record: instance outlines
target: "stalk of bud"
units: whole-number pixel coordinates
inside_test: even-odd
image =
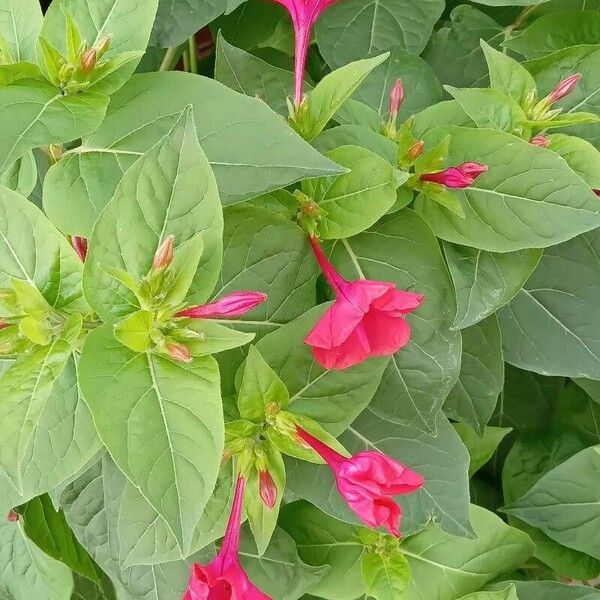
[[[162,242],[157,249],[152,264],[152,271],[156,271],[160,269],[165,269],[170,265],[173,259],[174,245],[174,236],[169,234]]]
[[[263,502],[269,509],[273,508],[277,502],[278,492],[276,485],[269,471],[265,470],[261,470],[259,473],[259,485],[260,495]]]

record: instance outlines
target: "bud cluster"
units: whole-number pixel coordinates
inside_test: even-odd
[[[562,112],[562,108],[552,108],[554,104],[558,102],[573,92],[582,78],[581,74],[577,73],[569,76],[560,81],[548,95],[540,100],[538,98],[536,89],[530,90],[523,103],[523,109],[527,116],[532,122],[541,121],[548,121],[556,118]]]

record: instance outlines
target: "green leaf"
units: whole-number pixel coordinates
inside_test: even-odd
[[[488,79],[486,64],[483,52],[478,46],[480,40],[484,40],[495,47],[499,46],[504,37],[502,27],[485,13],[472,6],[464,4],[456,7],[450,13],[450,25],[442,27],[434,32],[428,45],[423,54],[424,58],[431,66],[440,81],[457,87],[465,87],[485,85]],[[452,60],[447,59],[451,56]]]
[[[575,429],[584,441],[584,447],[600,443],[600,406],[576,383],[568,381],[556,399],[552,422],[564,426],[569,429]]]
[[[596,543],[597,523],[600,518],[600,489],[594,476],[600,468],[600,445],[585,449],[547,473],[523,496],[509,505],[505,511],[537,527],[553,539],[566,546],[600,559],[600,552]]]
[[[317,225],[322,239],[338,239],[355,235],[366,229],[378,221],[391,207],[395,202],[397,185],[392,165],[387,161],[367,150],[356,146],[344,146],[328,152],[328,157],[338,164],[347,168],[350,172],[334,177],[320,178],[304,182],[301,190],[308,196],[317,202],[324,212]]]
[[[600,597],[600,591],[591,587],[566,584],[555,581],[510,581],[515,586],[519,600],[598,600]],[[494,585],[494,587],[505,585],[508,582],[502,582]]]
[[[406,599],[413,600],[424,598],[431,600],[451,600],[478,590],[484,585],[499,575],[521,566],[533,554],[534,546],[530,539],[522,532],[506,525],[498,516],[472,504],[470,516],[476,538],[470,539],[453,537],[439,530],[436,525],[430,525],[426,530],[402,543],[400,549],[407,557],[412,570],[412,576]]]
[[[37,67],[29,64],[20,63],[13,65],[0,65],[0,118],[4,124],[3,142],[0,152],[0,172],[4,171],[16,160],[35,147],[46,144],[59,144],[87,135],[97,128],[104,116],[108,99],[98,94],[90,92],[78,95],[64,95],[45,79]]]
[[[454,328],[463,329],[471,326],[481,321],[509,302],[521,289],[537,265],[543,252],[537,249],[522,250],[504,253],[493,253],[443,241],[443,249],[456,292],[457,312],[453,325]]]
[[[540,373],[593,378],[600,378],[600,347],[596,344],[598,324],[595,317],[600,289],[595,283],[600,267],[597,248],[600,244],[600,233],[596,230],[554,247],[546,250],[537,268],[522,290],[500,314],[505,359],[513,365]]]
[[[302,114],[301,131],[304,138],[311,141],[322,131],[330,120],[369,74],[389,57],[389,52],[369,59],[357,60],[335,70],[325,76],[308,95],[306,115]]]
[[[359,277],[392,282],[401,290],[406,289],[425,295],[423,305],[406,318],[412,329],[410,342],[392,357],[370,406],[371,410],[381,417],[397,423],[412,425],[433,433],[436,416],[444,400],[456,382],[459,373],[461,341],[458,332],[449,330],[455,311],[454,292],[436,240],[427,226],[413,211],[404,210],[385,217],[370,230],[350,239],[335,243],[331,260],[346,278],[355,279]]]
[[[365,126],[359,125],[342,125],[327,129],[316,138],[313,143],[318,150],[323,153],[327,153],[337,148],[344,146],[359,146],[368,150],[386,160],[393,165],[397,165],[398,146],[395,142],[377,132],[372,130]]]
[[[352,600],[365,593],[365,585],[360,568],[360,564],[365,550],[356,535],[357,530],[355,526],[331,518],[307,502],[302,501],[285,505],[280,516],[280,526],[293,537],[299,554],[303,561],[311,565],[329,565],[330,570],[310,591],[328,600]]]
[[[535,247],[540,248],[559,243],[598,226],[600,215],[600,205],[597,198],[584,182],[569,169],[564,161],[549,150],[537,147],[508,134],[499,131],[453,128],[436,132],[436,140],[450,132],[452,137],[447,164],[458,164],[468,161],[480,162],[490,167],[473,185],[464,190],[453,190],[461,200],[466,216],[462,220],[434,202],[417,200],[415,208],[428,222],[437,236],[445,240],[494,252],[505,252]],[[550,180],[547,175],[551,170],[553,176]]]
[[[199,144],[191,112],[186,110],[167,136],[145,154],[127,173],[120,183],[114,196],[94,228],[85,265],[84,280],[85,293],[93,308],[105,322],[113,323],[138,309],[137,300],[132,292],[122,286],[100,266],[105,265],[125,271],[139,281],[149,272],[156,249],[166,236],[173,235],[175,239],[175,254],[184,263],[188,251],[196,252],[198,233],[203,232],[204,251],[188,293],[185,285],[179,287],[176,294],[169,298],[174,306],[182,302],[187,291],[186,301],[193,304],[207,300],[217,279],[221,264],[222,234],[222,213],[214,176]],[[130,224],[125,229],[121,224],[125,222]],[[150,196],[147,189],[153,190]]]
[[[450,423],[439,412],[435,426],[437,434],[431,435],[413,426],[399,425],[377,417],[370,409],[363,412],[340,438],[340,442],[352,453],[368,450],[378,451],[388,455],[421,474],[425,480],[423,487],[414,493],[397,497],[403,513],[402,534],[408,536],[421,530],[430,520],[434,520],[446,531],[455,536],[468,536],[472,534],[468,519],[468,507],[469,495],[467,474],[469,458],[466,449]],[[293,493],[309,501],[329,515],[349,523],[359,522],[340,497],[329,468],[289,459],[287,463],[287,486]]]
[[[511,585],[504,590],[498,591],[485,591],[475,592],[462,597],[460,600],[521,600],[517,597],[514,585]]]
[[[37,183],[37,167],[35,158],[32,152],[28,152],[24,156],[17,160],[0,175],[0,184],[13,190],[27,198],[33,191]]]
[[[481,435],[493,412],[504,383],[504,368],[500,330],[496,316],[490,316],[485,320],[462,331],[462,357],[459,378],[445,401],[444,410],[451,418],[469,426]]]
[[[187,73],[165,72],[136,75],[112,98],[107,117],[93,135],[83,139],[83,145],[66,156],[50,169],[44,192],[44,207],[54,222],[65,233],[89,236],[96,219],[113,194],[122,174],[138,158],[169,132],[182,110],[192,103],[198,136],[202,141],[202,146],[214,170],[223,204],[232,204],[291,184],[302,179],[339,173],[341,169],[318,153],[290,130],[286,124],[261,101],[243,96],[212,80]],[[77,195],[76,210],[65,208],[65,198],[75,199],[75,191]]]
[[[91,580],[99,581],[100,571],[87,552],[79,543],[67,524],[63,513],[55,509],[49,496],[45,494],[33,499],[18,509],[23,521],[22,526],[27,537],[49,556],[67,565],[70,569]]]
[[[238,394],[238,406],[241,417],[250,421],[261,422],[265,421],[265,408],[272,403],[284,409],[289,402],[289,393],[283,382],[265,361],[255,346],[250,346],[247,359],[245,363]]]
[[[362,563],[362,571],[366,586],[368,595],[378,600],[394,600],[402,597],[406,592],[410,578],[410,567],[407,559],[401,552],[397,551],[387,556],[382,556],[374,552],[368,552],[363,556]]]
[[[600,151],[595,148],[592,144],[578,137],[562,134],[552,134],[547,137],[550,141],[550,149],[557,153],[565,160],[572,170],[576,172],[591,188],[600,189]]]
[[[596,44],[600,38],[600,14],[595,10],[586,10],[584,11],[561,12],[543,15],[533,21],[531,25],[520,34],[507,40],[503,45],[510,49],[530,59],[544,57],[558,50],[588,44]]]
[[[150,348],[151,344],[150,333],[153,327],[154,321],[154,317],[152,311],[140,310],[129,315],[122,321],[116,324],[114,328],[115,337],[123,344],[135,352],[144,352]]]
[[[414,116],[413,125],[413,134],[417,137],[423,137],[426,133],[434,130],[439,127],[445,127],[448,125],[452,125],[468,127],[476,127],[473,122],[456,100],[450,100],[441,102],[425,109]]]
[[[73,594],[70,600],[116,600],[113,584],[108,577],[104,573],[101,583],[96,583],[84,577],[80,576],[74,573],[74,585]]]
[[[469,476],[471,477],[483,466],[488,462],[504,438],[511,430],[511,428],[502,428],[489,426],[485,427],[481,436],[476,433],[473,429],[461,423],[455,423],[454,427],[469,452],[470,457]]]
[[[362,411],[369,403],[378,385],[384,369],[388,361],[387,357],[372,358],[365,362],[341,371],[324,369],[314,360],[310,347],[302,342],[324,311],[324,306],[319,306],[262,338],[255,346],[273,370],[281,377],[290,394],[290,412],[310,417],[318,422],[331,433],[336,435],[342,432]]]
[[[254,333],[246,333],[232,329],[211,320],[193,319],[187,325],[187,329],[199,334],[203,339],[186,338],[188,336],[181,336],[180,338],[187,346],[192,356],[202,356],[221,352],[247,344],[254,339]]]
[[[42,26],[43,16],[40,4],[37,0],[1,0],[0,5],[0,35],[9,45],[14,62],[26,61],[35,62],[37,39]]]
[[[174,362],[167,358],[149,353],[136,354],[115,340],[108,325],[90,332],[85,344],[80,367],[80,386],[93,417],[100,436],[118,465],[172,529],[182,552],[187,553],[192,545],[194,531],[215,485],[222,454],[224,430],[219,391],[219,375],[216,363],[211,357],[196,358],[189,364]]]
[[[67,55],[67,38],[66,34],[67,22],[65,14],[69,14],[79,29],[82,38],[86,40],[89,46],[95,46],[107,36],[111,37],[110,45],[101,60],[115,59],[124,53],[128,53],[128,59],[117,70],[105,74],[102,79],[90,86],[89,90],[105,94],[112,94],[122,86],[134,72],[138,62],[147,47],[159,0],[146,0],[141,3],[133,3],[129,0],[110,0],[100,3],[83,3],[78,0],[63,0],[51,4],[46,13],[41,34],[64,55]]]
[[[2,550],[0,557],[0,597],[7,600],[33,597],[40,600],[70,600],[73,587],[73,580],[70,569],[65,565],[49,557],[41,550],[25,535],[21,523],[8,522],[4,518],[0,523],[0,546]]]
[[[415,54],[419,54],[424,48],[435,24],[443,12],[443,3],[438,0],[428,0],[417,2],[410,0],[372,0],[367,3],[362,0],[345,0],[344,3],[334,4],[323,14],[316,24],[315,31],[318,47],[329,67],[336,68],[355,60],[380,53],[398,45]]]

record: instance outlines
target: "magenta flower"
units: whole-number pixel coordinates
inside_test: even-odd
[[[278,492],[276,485],[270,473],[265,470],[261,470],[259,474],[259,485],[260,495],[263,502],[269,509],[273,508],[277,502]]]
[[[547,98],[548,103],[552,104],[560,100],[570,94],[574,90],[578,83],[582,78],[582,74],[578,73],[561,80]]]
[[[404,90],[402,80],[399,78],[391,89],[389,97],[390,102],[389,111],[389,117],[391,122],[395,122],[397,118],[399,111],[404,99]]]
[[[174,235],[169,235],[164,239],[156,250],[152,265],[152,270],[154,271],[168,267],[171,263],[173,259],[174,249]]]
[[[442,171],[431,173],[427,173],[420,175],[420,180],[439,184],[449,188],[468,188],[475,180],[475,179],[488,170],[488,166],[474,162],[467,162],[457,166],[450,167]]]
[[[228,294],[219,300],[211,303],[196,306],[185,309],[176,313],[175,317],[201,318],[205,319],[210,318],[231,318],[243,315],[262,303],[267,299],[267,295],[263,293],[254,291],[239,291]]]
[[[86,238],[78,236],[71,236],[71,243],[74,249],[83,263],[85,261],[87,255],[88,247],[88,242]]]
[[[322,457],[334,474],[339,493],[362,522],[373,528],[384,526],[396,537],[400,537],[401,508],[392,500],[392,496],[412,493],[418,490],[424,483],[423,477],[383,453],[368,451],[358,453],[349,458],[343,456],[301,428],[297,427],[297,435]]]
[[[316,238],[311,237],[310,242],[317,260],[324,274],[336,295],[336,300],[305,338],[305,343],[312,346],[313,355],[318,363],[327,369],[344,369],[362,362],[371,356],[391,355],[407,344],[410,336],[410,326],[403,317],[414,310],[423,302],[423,295],[411,292],[401,291],[392,283],[363,279],[347,282],[334,268],[325,256]]]
[[[273,600],[252,584],[239,562],[238,558],[242,508],[245,483],[245,478],[238,476],[233,504],[227,528],[222,545],[217,555],[209,565],[205,566],[197,563],[193,565],[188,587],[182,600]]]
[[[539,134],[530,139],[530,143],[539,147],[546,148],[551,144],[550,140],[545,135]]]
[[[305,64],[313,26],[322,12],[337,0],[274,0],[285,7],[291,16],[295,35],[295,72],[294,101],[296,108],[301,104],[303,97],[303,87]]]

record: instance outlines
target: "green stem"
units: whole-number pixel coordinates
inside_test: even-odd
[[[190,58],[188,49],[185,49],[183,55],[183,65],[184,71],[189,72],[190,72]]]
[[[165,54],[162,62],[160,66],[159,71],[166,71],[170,70],[178,48],[177,46],[173,46],[168,48]]]
[[[195,35],[192,35],[189,39],[189,44],[190,66],[190,72],[197,74],[198,72],[197,48],[196,46]]]

